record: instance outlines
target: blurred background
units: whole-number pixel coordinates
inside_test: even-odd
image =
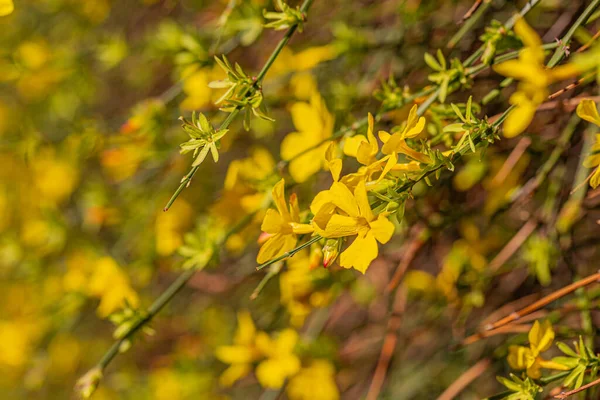
[[[472,0],[314,1],[303,32],[295,34],[267,75],[263,88],[267,110],[276,123],[254,119],[247,133],[238,118],[223,143],[218,164],[208,159],[169,212],[161,211],[192,163],[192,156],[179,154],[179,144],[188,139],[177,118],[202,110],[216,125],[226,117],[214,103],[220,93],[207,84],[224,76],[212,57],[224,53],[251,74],[257,74],[284,33],[264,28],[263,8],[274,9],[269,0],[254,0],[15,0],[15,12],[0,18],[0,356],[0,392],[5,399],[71,399],[76,379],[96,364],[110,344],[123,304],[145,308],[177,277],[184,259],[177,250],[222,233],[264,200],[285,169],[277,169],[283,136],[302,129],[296,121],[312,114],[292,115],[300,102],[331,118],[333,129],[349,125],[380,108],[382,82],[394,77],[393,93],[414,92],[429,84],[423,55],[441,49],[447,55],[464,60],[479,46],[484,29],[492,20],[507,21],[526,1],[494,1],[490,9],[451,50],[447,45]],[[538,133],[529,139],[517,161],[502,169],[519,139],[504,140],[458,164],[455,174],[445,174],[432,186],[418,184],[397,233],[365,275],[336,266],[296,272],[294,264],[310,265],[309,251],[291,259],[283,273],[268,282],[255,300],[249,300],[265,273],[254,271],[261,215],[225,243],[218,266],[199,272],[151,324],[154,334],[139,333],[126,353],[115,358],[93,399],[275,399],[279,391],[264,391],[251,373],[230,389],[219,378],[228,365],[215,358],[216,348],[233,342],[240,312],[249,311],[256,328],[270,333],[291,327],[301,333],[301,357],[322,360],[324,373],[306,377],[305,385],[319,384],[324,375],[335,380],[335,388],[321,399],[359,399],[368,392],[386,333],[394,332],[397,340],[381,399],[434,399],[476,361],[486,357],[493,363],[462,395],[467,399],[481,398],[502,390],[494,375],[508,375],[506,335],[463,347],[455,346],[495,309],[515,299],[559,287],[597,270],[597,192],[577,194],[575,216],[562,210],[576,176],[585,135],[583,125],[577,127],[558,163],[536,193],[515,206],[508,195],[536,175],[567,124],[571,110],[541,113],[529,130]],[[562,34],[586,2],[546,0],[529,13],[528,19],[547,44]],[[499,266],[491,261],[540,208],[549,213]],[[295,190],[304,208],[317,191],[330,183],[328,172],[308,176]],[[451,101],[465,101],[470,93],[478,101],[503,79],[489,71],[480,75],[470,92],[455,94]],[[448,106],[434,105],[428,115],[427,135],[440,133]],[[579,332],[577,314],[551,314],[564,325],[557,335],[569,339]],[[408,114],[410,103],[379,121],[377,131],[402,122]],[[396,270],[409,268],[398,296],[385,291]],[[504,110],[510,89],[486,105],[485,114],[492,116]],[[317,398],[298,390],[280,396],[306,400]],[[401,325],[390,328],[391,317],[402,314]],[[582,31],[577,36],[583,43],[590,35]],[[524,332],[513,341],[524,342]],[[585,88],[566,95],[579,95]]]

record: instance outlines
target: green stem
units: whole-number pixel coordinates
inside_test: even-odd
[[[119,340],[115,341],[111,347],[107,351],[98,363],[96,367],[103,371],[108,366],[111,361],[115,358],[124,342],[128,340],[140,329],[154,318],[172,299],[186,284],[194,275],[199,270],[195,269],[190,269],[182,272],[174,282],[148,307],[147,312],[144,317],[137,321]],[[256,213],[256,211],[245,216],[233,227],[225,235],[219,242],[215,244],[215,251],[212,258],[209,262],[214,262],[217,258],[219,248],[223,246],[230,237],[245,227],[253,218]]]
[[[552,68],[558,64],[566,54],[568,43],[571,39],[576,30],[583,24],[585,23],[595,10],[600,4],[600,0],[593,0],[582,13],[565,35],[561,38],[561,46],[558,47],[550,60],[548,64],[548,68]]]
[[[258,89],[265,76],[285,46],[289,41],[294,33],[297,29],[297,25],[292,25],[286,32],[284,36],[273,51],[255,79],[252,89]],[[195,173],[199,170],[199,166],[193,166],[189,173],[185,175],[180,184],[162,211],[167,211],[185,188],[189,185]],[[219,130],[227,129],[242,109],[242,106],[237,106],[228,116],[218,129]],[[303,13],[307,12],[314,0],[305,0],[300,9]],[[249,87],[244,95],[251,92]]]
[[[491,0],[485,0],[484,2],[470,18],[463,24],[459,30],[449,41],[447,45],[448,48],[454,48],[459,41],[463,38],[465,34],[469,32],[484,14],[491,5]]]

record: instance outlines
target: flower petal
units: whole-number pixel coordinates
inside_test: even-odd
[[[375,218],[370,207],[367,195],[366,187],[364,181],[360,181],[357,185],[354,190],[354,195],[359,208],[359,214],[363,217],[369,222]]]
[[[373,234],[377,241],[383,244],[387,243],[391,238],[394,232],[395,228],[392,222],[387,219],[384,215],[380,214],[376,220],[370,223],[370,233]]]
[[[344,211],[344,212],[353,217],[357,217],[359,215],[359,211],[358,206],[354,197],[348,187],[341,183],[335,182],[331,187],[329,191],[331,196],[331,201],[338,207]]]
[[[340,261],[340,266],[347,268],[351,268],[353,267],[364,274],[373,260],[378,256],[378,249],[376,241],[373,235],[368,234],[362,238],[359,235],[348,248],[341,254]]]

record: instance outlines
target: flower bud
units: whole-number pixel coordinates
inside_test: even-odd
[[[262,245],[273,235],[266,232],[262,232],[259,236],[257,241],[258,245]]]
[[[103,376],[102,371],[99,367],[95,367],[90,370],[76,382],[76,390],[83,399],[89,399],[93,394],[97,388],[102,377]]]
[[[342,239],[327,239],[322,249],[323,255],[323,267],[327,268],[334,263],[338,256],[340,252],[342,241]]]

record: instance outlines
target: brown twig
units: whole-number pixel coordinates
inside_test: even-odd
[[[485,330],[490,330],[498,328],[520,319],[529,314],[573,292],[579,288],[584,287],[590,284],[600,281],[600,271],[585,278],[564,287],[548,295],[528,306],[503,318],[496,322],[484,327]]]
[[[505,264],[535,230],[538,224],[537,220],[532,218],[524,225],[521,228],[489,264],[488,268],[492,273],[497,271],[501,266]]]
[[[548,96],[548,100],[552,100],[558,97],[566,92],[575,88],[582,84],[587,80],[594,77],[596,73],[591,73],[593,74],[588,74],[582,77],[576,81],[559,90]]]
[[[522,137],[511,153],[507,158],[505,162],[496,175],[493,179],[492,183],[496,185],[500,184],[508,175],[518,161],[524,153],[531,143],[531,139],[528,137]]]
[[[579,53],[584,51],[588,49],[599,36],[600,38],[600,29],[599,31],[595,33],[591,39],[587,43],[576,50],[576,53]]]
[[[474,12],[478,9],[481,4],[482,4],[483,0],[475,0],[475,1],[473,4],[469,9],[463,16],[460,22],[458,24],[463,23],[472,16]]]
[[[414,259],[419,251],[425,243],[429,237],[428,232],[423,224],[416,224],[411,230],[411,241],[408,243],[396,270],[392,278],[386,287],[385,292],[388,293],[394,290],[398,286],[411,263]]]
[[[388,321],[387,330],[373,378],[365,400],[376,400],[383,386],[387,373],[388,368],[398,340],[398,331],[400,327],[402,319],[401,319],[406,307],[406,292],[401,288],[396,292],[392,309],[392,313]]]
[[[439,396],[437,400],[452,400],[477,378],[487,370],[491,364],[491,360],[487,358],[481,360],[474,365],[466,371],[456,380]]]
[[[582,386],[577,389],[572,390],[567,392],[563,392],[555,396],[555,398],[560,399],[565,399],[572,395],[576,394],[596,385],[600,384],[600,378],[583,386]]]

